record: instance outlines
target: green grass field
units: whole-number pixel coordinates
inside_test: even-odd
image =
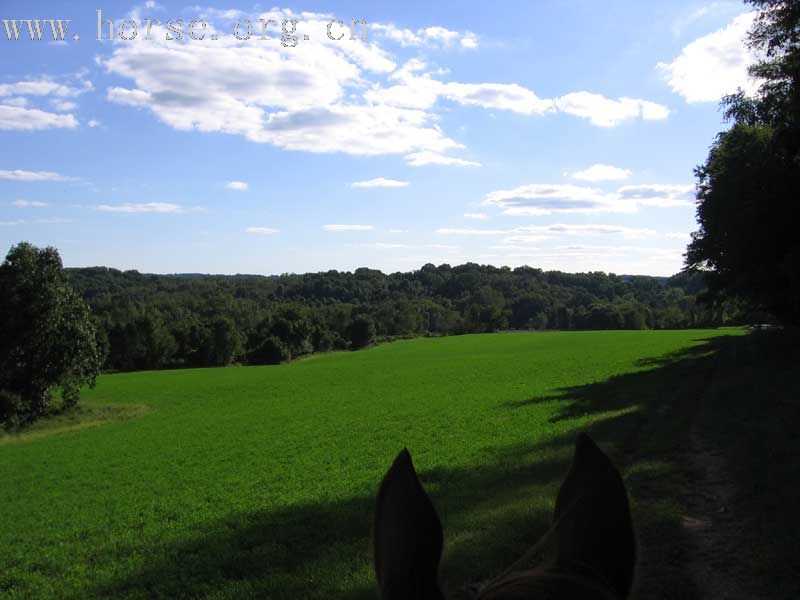
[[[101,376],[95,389],[84,394],[82,414],[48,423],[21,434],[0,436],[0,595],[11,598],[168,597],[375,598],[370,559],[371,514],[377,485],[396,453],[407,445],[446,529],[443,571],[447,588],[487,577],[515,558],[546,529],[557,489],[570,459],[575,432],[588,429],[624,469],[644,550],[643,569],[660,578],[668,597],[691,593],[670,569],[681,568],[678,493],[684,478],[674,455],[693,403],[708,383],[708,365],[719,342],[741,339],[741,330],[493,334],[401,341],[358,352],[323,355],[280,366],[149,372]]]

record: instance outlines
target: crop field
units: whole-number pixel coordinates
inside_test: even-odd
[[[716,340],[739,338],[741,330],[685,330],[490,334],[400,341],[357,352],[321,355],[280,366],[161,371],[103,375],[94,390],[84,392],[81,410],[19,434],[0,436],[0,596],[10,598],[165,597],[374,598],[370,539],[373,502],[379,481],[398,451],[407,446],[442,519],[445,532],[444,581],[449,590],[494,574],[546,531],[559,484],[569,463],[575,433],[587,429],[623,468],[643,542],[653,535],[669,545],[677,510],[658,487],[681,482],[664,449],[681,443],[674,433],[704,376],[697,364]]]

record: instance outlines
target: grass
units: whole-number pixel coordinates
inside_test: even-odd
[[[355,353],[336,353],[281,366],[149,372],[103,376],[82,402],[96,426],[51,424],[12,439],[0,437],[0,596],[11,598],[164,597],[375,598],[370,559],[370,520],[377,484],[398,450],[407,445],[443,520],[446,543],[443,570],[447,589],[490,576],[517,557],[547,528],[557,489],[570,458],[575,432],[588,429],[625,469],[642,550],[639,597],[692,598],[696,591],[686,575],[680,492],[689,482],[679,454],[700,400],[719,388],[720,351],[744,344],[741,330],[685,331],[522,333],[407,340]],[[708,401],[708,420],[719,405]]]

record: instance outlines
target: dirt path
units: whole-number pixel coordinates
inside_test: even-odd
[[[725,456],[703,432],[701,416],[697,416],[692,426],[688,451],[688,462],[692,478],[691,490],[686,499],[687,512],[682,522],[692,544],[688,570],[698,589],[702,600],[753,600],[763,597],[753,589],[756,583],[747,579],[747,565],[742,565],[741,552],[737,552],[746,541],[739,525],[742,521],[737,516],[735,485],[728,471]]]

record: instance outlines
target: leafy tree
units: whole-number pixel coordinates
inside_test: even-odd
[[[259,343],[248,355],[248,359],[251,364],[258,364],[262,365],[277,364],[292,359],[291,353],[287,345],[281,339],[274,335],[270,335]]]
[[[122,370],[192,366],[216,366],[243,359],[253,364],[285,360],[310,353],[357,347],[374,339],[413,335],[446,335],[518,328],[545,327],[549,329],[599,328],[626,328],[710,325],[741,321],[741,306],[732,302],[716,307],[699,307],[694,298],[705,290],[702,274],[683,273],[670,279],[597,273],[566,273],[523,267],[512,269],[473,264],[425,266],[419,271],[385,274],[370,269],[272,276],[151,275],[105,268],[67,269],[71,282],[90,305],[110,350],[105,368]],[[372,321],[375,330],[360,337],[352,322],[360,315]]]
[[[88,306],[70,287],[64,275],[59,253],[52,247],[41,249],[24,242],[11,248],[0,268],[0,321],[3,331],[0,341],[0,389],[3,393],[4,420],[32,420],[43,414],[49,406],[51,388],[60,386],[65,406],[74,405],[78,400],[81,385],[93,386],[102,363],[96,330]]]
[[[225,317],[218,317],[213,323],[211,327],[211,354],[210,361],[213,366],[225,366],[230,364],[236,360],[243,352],[243,340],[232,319]]]
[[[375,324],[373,320],[368,316],[364,315],[360,315],[353,320],[348,329],[350,342],[353,349],[358,349],[363,348],[369,345],[374,341],[376,333]]]
[[[717,300],[736,297],[746,300],[752,308],[769,310],[788,324],[800,324],[800,238],[796,234],[797,213],[796,204],[800,187],[800,3],[796,0],[748,0],[761,10],[749,35],[749,45],[763,57],[749,71],[762,82],[758,93],[750,98],[740,91],[724,100],[726,117],[734,122],[731,130],[719,134],[705,163],[697,169],[699,230],[694,232],[685,260],[689,268],[706,272],[710,296]]]

